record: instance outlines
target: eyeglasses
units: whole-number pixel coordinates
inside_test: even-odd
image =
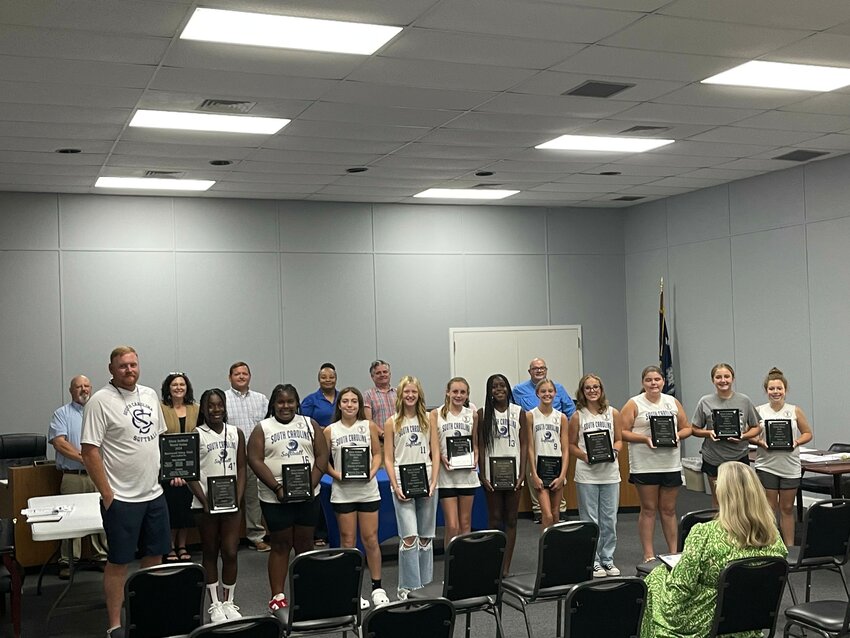
[[[548,368],[545,366],[537,366],[539,367],[533,367],[529,368],[530,373],[531,372],[545,372]]]
[[[584,389],[585,392],[599,391],[602,388],[598,385],[593,385],[591,386],[585,386]]]

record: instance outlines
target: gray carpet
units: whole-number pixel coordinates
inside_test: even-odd
[[[49,629],[45,627],[45,615],[64,586],[64,581],[58,580],[54,571],[45,578],[42,596],[36,594],[37,574],[28,574],[24,586],[23,611],[23,636],[61,636],[65,638],[75,638],[105,635],[105,613],[104,609],[74,612],[52,618]],[[266,555],[243,547],[239,553],[239,576],[236,592],[236,601],[244,615],[266,613],[269,595],[266,574]],[[625,575],[634,575],[634,567],[642,558],[636,530],[637,513],[621,513],[618,522],[618,543],[614,561]],[[519,521],[517,547],[511,569],[512,573],[533,572],[536,568],[536,553],[540,527],[526,518]],[[82,571],[64,604],[102,599],[100,572]],[[531,607],[532,625],[536,638],[544,638],[555,634],[555,604],[542,604]],[[813,599],[841,599],[845,597],[839,578],[833,574],[819,574],[814,577]],[[678,504],[678,513],[711,507],[710,496],[682,489]],[[508,638],[525,636],[526,630],[521,614],[505,605],[503,612],[503,624]],[[495,636],[495,624],[491,617],[475,613],[472,623],[473,638]],[[397,566],[394,560],[384,560],[383,579],[385,588],[394,600],[397,581]],[[0,622],[1,636],[13,636],[8,612]],[[442,580],[442,561],[439,556],[435,562],[435,580]],[[805,576],[794,576],[795,590],[802,594]],[[664,547],[659,527],[656,531],[656,550],[661,551]],[[463,620],[459,618],[454,635],[463,637]],[[786,593],[783,607],[790,604],[790,596]],[[364,596],[368,587],[368,575],[364,580]],[[201,559],[196,548],[192,555],[197,560]],[[390,543],[387,548],[391,554],[393,549]]]

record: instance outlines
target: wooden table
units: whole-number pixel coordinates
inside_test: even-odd
[[[850,461],[805,462],[801,460],[802,474],[809,472],[822,475],[832,476],[833,480],[831,495],[832,499],[841,498],[841,479],[843,474],[850,474]],[[802,520],[803,506],[802,487],[799,487],[797,497],[797,506],[798,520]],[[818,450],[809,452],[807,454],[825,455],[835,453],[831,452]]]

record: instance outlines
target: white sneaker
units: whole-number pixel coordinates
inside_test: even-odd
[[[368,609],[370,606],[370,604],[368,600],[362,597],[360,599],[360,605],[362,610]]]
[[[372,602],[376,607],[387,604],[390,602],[385,590],[382,588],[378,588],[373,590],[371,596]]]
[[[398,588],[397,591],[397,599],[400,601],[404,601],[408,599],[408,595],[410,591],[410,589],[404,588]]]
[[[239,612],[239,607],[234,604],[233,602],[229,600],[221,603],[221,608],[227,620],[230,620],[242,618],[242,616]]]
[[[211,623],[218,623],[223,622],[227,620],[227,616],[223,608],[223,604],[220,602],[216,602],[211,604],[208,611],[209,613]]]
[[[603,564],[602,567],[605,572],[607,576],[620,576],[621,572],[612,562],[608,564]]]
[[[603,578],[608,575],[605,569],[599,564],[594,564],[592,575],[595,578]]]

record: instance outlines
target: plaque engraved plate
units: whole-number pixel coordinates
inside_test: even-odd
[[[490,484],[494,490],[514,490],[516,487],[517,469],[516,458],[512,457],[489,457],[489,480]]]
[[[741,434],[741,422],[739,409],[712,409],[713,428],[716,436],[720,439],[740,438]]]
[[[468,435],[463,435],[459,436],[450,436],[446,438],[447,455],[449,462],[449,467],[451,470],[460,469],[469,469],[474,468],[474,454],[472,442],[472,437]]]
[[[764,421],[765,433],[765,437],[768,448],[774,450],[790,450],[794,448],[793,444],[792,423],[790,419],[770,419]]]
[[[542,480],[544,487],[548,487],[550,483],[560,475],[562,467],[562,459],[560,456],[556,457],[552,456],[537,456],[536,469],[538,477]]]
[[[399,466],[400,484],[403,495],[407,498],[416,498],[428,496],[429,490],[429,484],[427,472],[427,468],[425,463],[419,463],[417,464],[405,464]]]
[[[229,513],[238,511],[236,483],[236,477],[232,475],[225,475],[223,476],[211,476],[207,478],[207,500],[210,513],[214,514]]]
[[[368,480],[370,472],[370,461],[371,459],[369,447],[364,446],[342,447],[342,470],[341,472],[343,480]]]
[[[586,452],[588,457],[588,463],[592,465],[607,462],[613,462],[615,458],[614,451],[612,446],[610,434],[608,430],[596,430],[583,432]]]
[[[308,464],[304,463],[302,464],[286,464],[282,465],[281,478],[281,483],[283,487],[283,494],[281,498],[281,503],[290,503],[306,501],[313,499],[312,480],[312,467]]]
[[[199,468],[199,456],[200,442],[198,433],[185,433],[181,434],[164,434],[159,437],[160,457],[160,481],[168,481],[174,478],[179,478],[189,481],[200,479]]]
[[[655,447],[677,447],[677,438],[676,425],[674,417],[670,415],[653,415],[649,417],[651,438],[652,442]]]

